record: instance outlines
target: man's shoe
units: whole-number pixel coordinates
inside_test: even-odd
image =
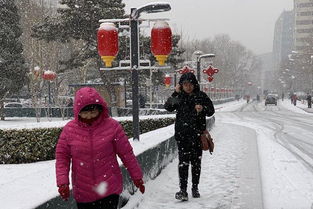
[[[198,188],[192,188],[192,197],[195,198],[200,198],[200,194]]]
[[[184,201],[188,201],[188,193],[184,191],[180,191],[175,194],[175,198],[178,200]]]

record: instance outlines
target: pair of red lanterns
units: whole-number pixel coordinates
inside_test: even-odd
[[[55,79],[57,75],[56,73],[50,70],[47,70],[41,73],[41,70],[37,65],[32,72],[34,76],[34,79],[38,79],[40,75],[41,75],[41,76],[44,80],[51,81]]]
[[[102,23],[99,28],[97,33],[98,45],[98,52],[104,62],[106,67],[112,67],[112,62],[118,54],[119,43],[118,38],[118,30],[114,24],[115,23]],[[172,33],[170,28],[167,22],[163,21],[157,21],[154,25],[151,32],[151,50],[153,54],[156,58],[160,66],[164,65],[166,60],[172,49]]]

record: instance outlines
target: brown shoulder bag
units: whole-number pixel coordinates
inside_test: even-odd
[[[201,142],[202,150],[206,151],[209,150],[210,154],[212,154],[214,150],[214,143],[212,138],[210,134],[206,129],[201,136],[201,138],[200,136]]]

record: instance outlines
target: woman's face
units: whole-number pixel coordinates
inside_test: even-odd
[[[100,113],[98,109],[96,107],[95,109],[87,111],[81,111],[79,114],[80,117],[84,119],[91,119],[96,118],[99,114]]]
[[[185,82],[181,85],[183,86],[183,90],[188,94],[192,93],[194,89],[194,85],[192,83],[188,82]]]

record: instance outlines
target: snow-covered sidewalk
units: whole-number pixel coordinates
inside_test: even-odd
[[[165,209],[169,208],[174,209],[227,209],[263,209],[261,191],[262,191],[259,173],[258,159],[258,155],[256,143],[256,136],[254,131],[246,127],[229,124],[222,124],[220,123],[216,125],[211,133],[215,140],[216,148],[212,156],[208,152],[204,152],[202,162],[202,171],[199,188],[201,194],[201,198],[197,199],[191,197],[191,193],[189,190],[189,202],[183,202],[175,200],[175,193],[179,190],[178,181],[177,158],[153,181],[148,182],[146,186],[146,193],[143,195],[137,193],[123,209],[132,209],[136,202],[140,202],[138,209],[145,209],[149,208],[160,209]],[[246,137],[242,138],[243,131]],[[192,184],[189,180],[189,187]]]
[[[307,113],[311,113],[312,115],[313,111],[313,108],[308,108],[307,103],[307,101],[297,101],[296,106],[295,106],[292,104],[291,104],[290,100],[286,100],[286,98],[284,101],[280,101],[280,104],[285,107],[285,108],[295,112],[302,113],[304,113],[304,111]]]

